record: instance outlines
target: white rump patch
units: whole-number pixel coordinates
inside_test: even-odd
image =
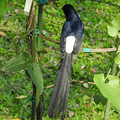
[[[75,37],[73,36],[68,36],[66,39],[66,48],[65,46],[66,50],[66,53],[70,53],[69,54],[73,52],[73,48],[75,43]]]

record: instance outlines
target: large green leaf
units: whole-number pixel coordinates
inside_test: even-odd
[[[119,78],[117,76],[109,75],[108,75],[107,79],[108,77],[109,81],[108,83],[105,83],[104,76],[103,74],[99,74],[94,76],[94,81],[100,90],[103,95],[117,108],[120,110],[120,91]]]
[[[119,66],[120,62],[120,51],[117,56],[116,56],[114,60],[116,64],[118,64]]]
[[[39,65],[36,63],[30,63],[32,64],[28,64],[27,69],[28,72],[33,82],[36,86],[40,94],[42,94],[43,88],[43,79],[41,71]]]
[[[120,37],[120,15],[118,15],[118,16],[114,18],[110,25],[108,27],[108,34],[113,37],[116,37],[118,34],[119,39]]]
[[[29,54],[25,52],[26,53],[23,53],[15,57],[14,57],[7,62],[2,69],[2,71],[7,72],[7,71],[12,72],[18,71],[22,70],[26,68],[28,64],[33,62],[33,58],[29,58]]]
[[[7,10],[7,4],[8,0],[0,0],[0,22],[3,16]]]

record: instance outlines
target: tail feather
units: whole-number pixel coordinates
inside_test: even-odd
[[[54,111],[55,113],[56,114],[60,114],[58,113],[64,112],[65,108],[66,110],[67,104],[67,103],[69,95],[69,83],[71,80],[70,75],[71,77],[72,61],[72,54],[66,54],[64,58],[62,58],[58,71],[58,72],[55,83],[54,89],[52,95],[51,101],[50,102],[48,114],[50,118],[51,117],[52,118],[53,116]]]

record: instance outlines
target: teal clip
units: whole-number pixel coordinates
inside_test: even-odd
[[[35,102],[35,98],[32,94],[32,97],[29,99],[33,102]]]
[[[120,9],[120,6],[119,7]]]
[[[36,28],[35,27],[34,36],[36,39],[38,33],[39,34],[40,34],[39,30]],[[32,36],[33,32],[34,31],[30,32],[30,36]]]
[[[91,49],[92,48],[84,48],[83,47],[82,52],[86,52],[87,53],[92,52]]]
[[[37,0],[37,3],[42,3],[40,4],[48,3],[48,1],[46,0]]]

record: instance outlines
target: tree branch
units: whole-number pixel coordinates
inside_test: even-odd
[[[120,8],[120,6],[118,5],[112,4],[112,3],[99,0],[92,0],[90,1],[95,1],[104,3],[115,6]]]

